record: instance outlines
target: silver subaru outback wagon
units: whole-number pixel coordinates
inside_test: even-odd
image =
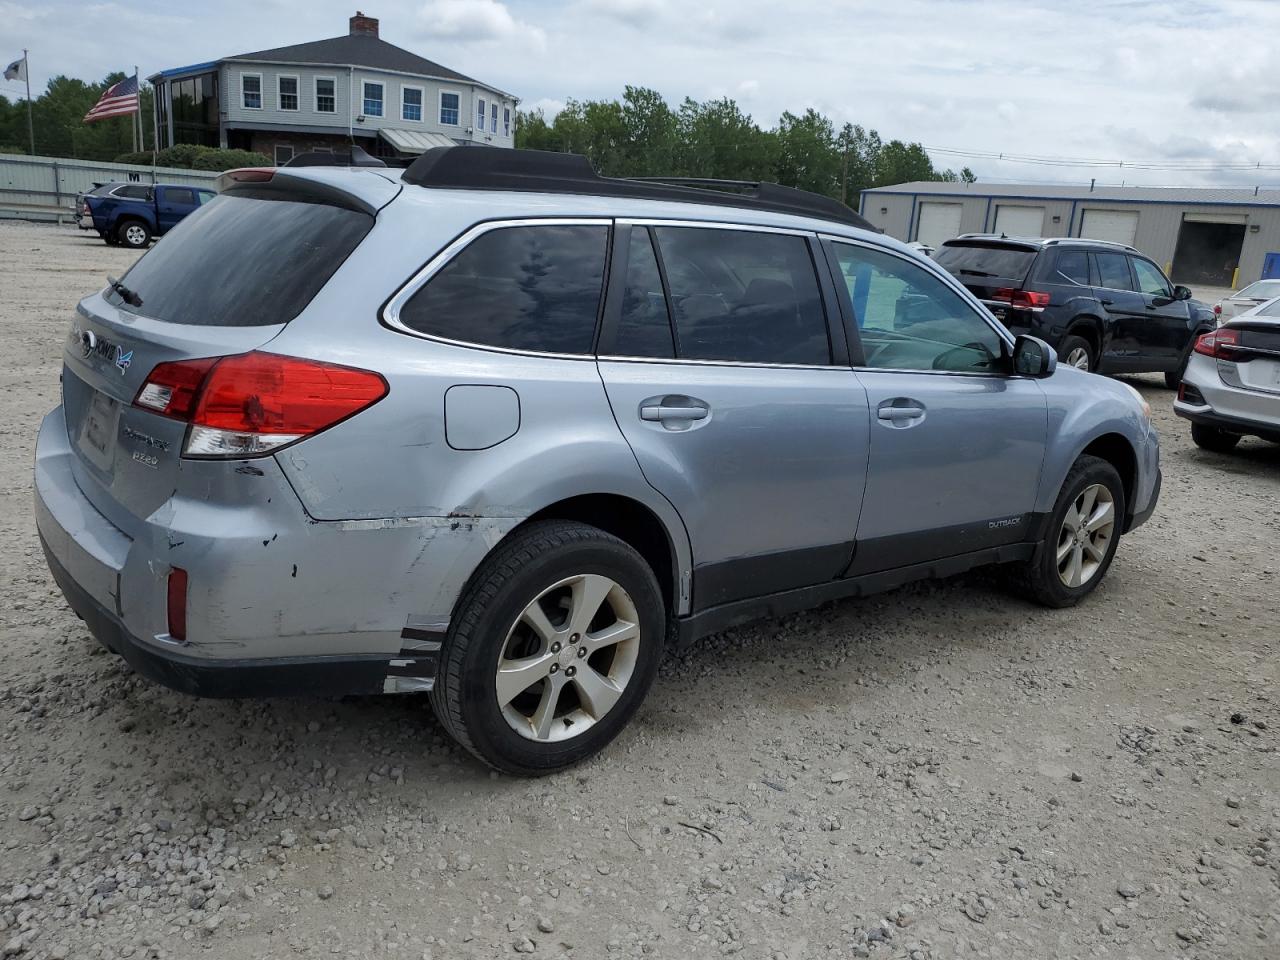
[[[1052,349],[1032,338],[1013,339],[959,283],[832,200],[767,184],[725,190],[598,177],[582,157],[485,148],[439,148],[402,170],[359,168],[244,169],[224,175],[220,196],[187,219],[121,278],[79,304],[65,346],[61,404],[42,422],[34,464],[38,530],[54,579],[95,637],[147,677],[190,694],[229,697],[427,692],[444,727],[481,760],[512,774],[545,774],[599,751],[626,725],[652,684],[663,649],[744,621],[996,563],[1028,594],[1048,606],[1072,605],[1098,586],[1122,537],[1154,511],[1160,484],[1158,441],[1145,404],[1129,386],[1057,365]]]

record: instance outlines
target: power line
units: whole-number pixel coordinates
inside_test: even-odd
[[[1125,169],[1152,171],[1173,171],[1196,172],[1280,170],[1280,163],[1244,162],[1235,163],[1212,160],[1120,160],[1042,156],[1001,152],[992,152],[933,146],[925,146],[926,151],[943,155],[974,159],[986,159],[1021,164],[1065,167]]]

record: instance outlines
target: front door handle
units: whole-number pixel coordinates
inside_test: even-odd
[[[926,414],[926,406],[919,401],[912,398],[898,397],[881,402],[877,407],[876,416],[885,426],[892,428],[904,428],[914,426],[922,422]]]
[[[1110,299],[1101,299],[1100,302],[1103,306],[1110,306],[1114,304],[1114,301]]]

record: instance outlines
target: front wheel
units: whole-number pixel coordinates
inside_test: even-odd
[[[127,221],[118,228],[117,237],[124,246],[136,249],[146,248],[151,239],[151,233],[147,225],[139,221]]]
[[[1043,605],[1056,608],[1073,606],[1096,588],[1112,562],[1122,529],[1126,506],[1123,484],[1117,471],[1108,461],[1086,455],[1079,458],[1067,476],[1046,526],[1044,536],[1031,559],[1015,565],[1013,571],[1023,592]]]
[[[484,561],[464,591],[443,646],[432,698],[433,709],[449,733],[473,754],[499,771],[524,776],[548,774],[583,760],[605,747],[632,718],[656,676],[663,646],[666,612],[656,577],[639,553],[621,540],[587,524],[565,521],[542,521],[515,532]]]
[[[1232,451],[1238,444],[1242,438],[1240,434],[1231,433],[1217,428],[1193,422],[1191,429],[1193,442],[1198,446],[1211,452],[1226,453]]]

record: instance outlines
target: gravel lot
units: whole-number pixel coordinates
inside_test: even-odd
[[[0,318],[6,362],[0,372],[0,560],[7,596],[0,623],[0,955],[26,958],[320,956],[420,958],[714,956],[757,958],[1280,957],[1280,646],[1280,447],[1248,439],[1229,457],[1197,451],[1157,377],[1133,379],[1153,404],[1164,444],[1165,494],[1152,521],[1123,542],[1107,581],[1080,609],[1052,612],[1010,598],[984,575],[913,587],[723,634],[668,662],[638,719],[605,754],[571,772],[531,783],[492,776],[447,740],[422,697],[246,702],[197,701],[139,680],[93,642],[56,591],[41,557],[32,519],[30,465],[38,420],[56,403],[61,346],[76,300],[128,266],[134,256],[69,228],[0,222]]]

